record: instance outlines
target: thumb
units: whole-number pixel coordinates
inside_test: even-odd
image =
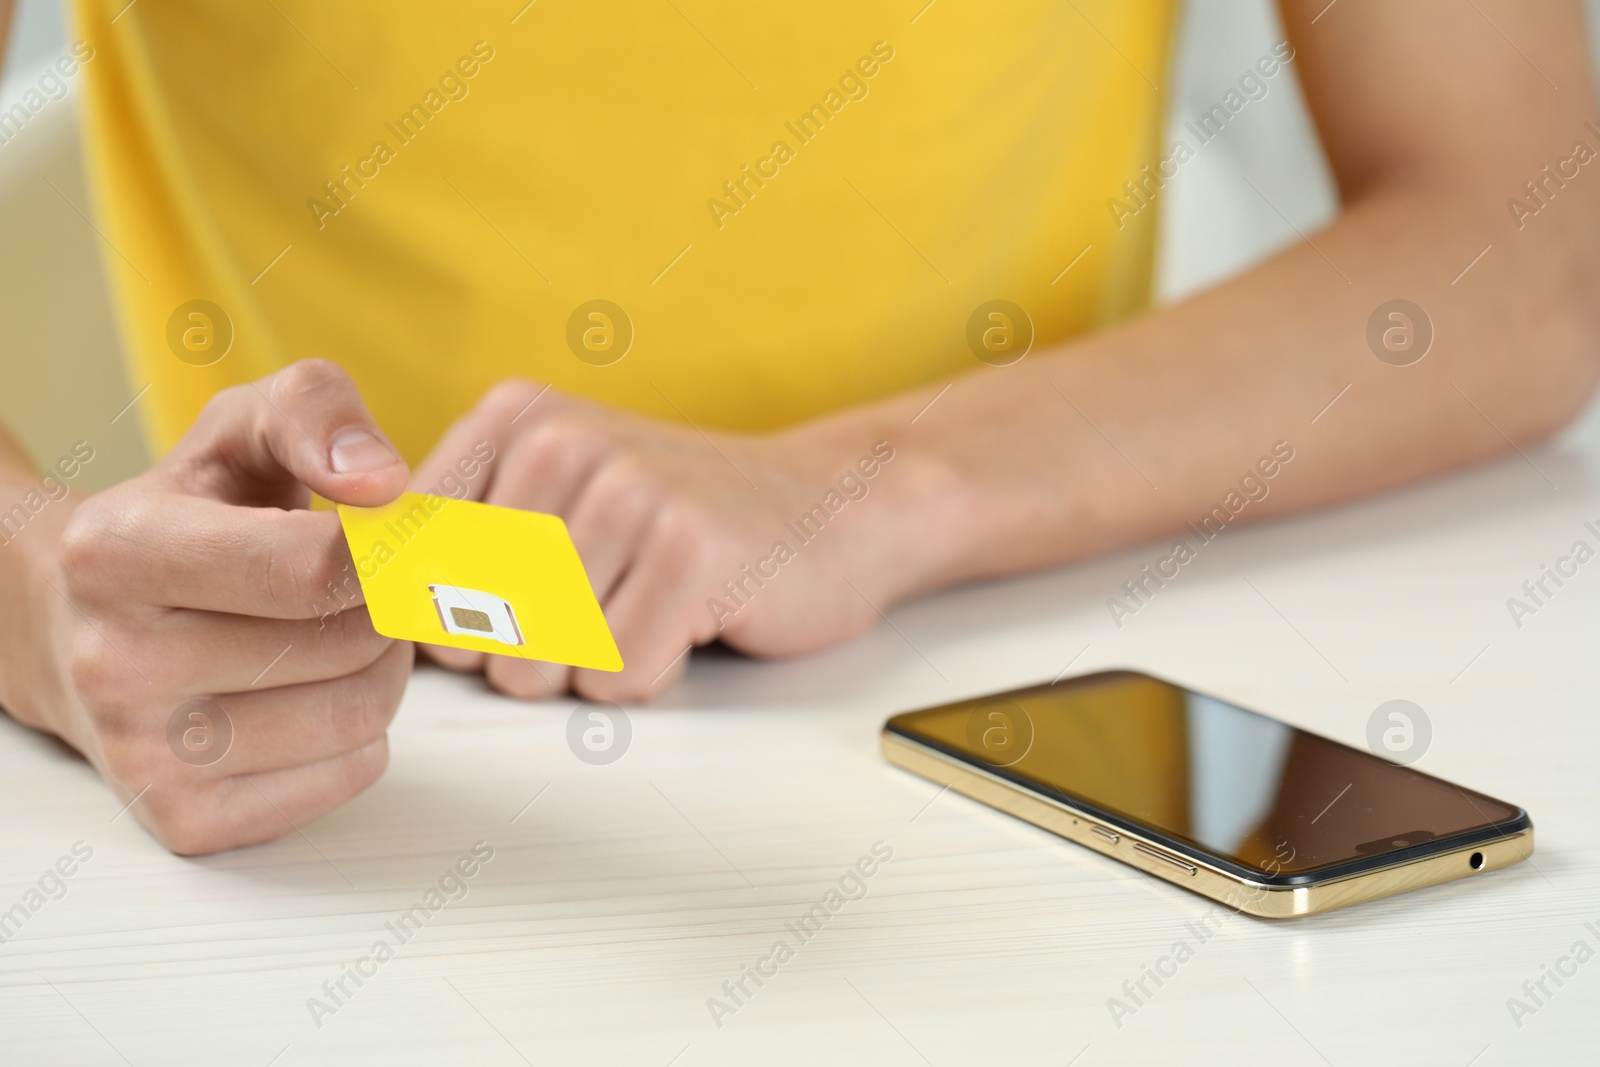
[[[225,390],[210,401],[192,428],[161,464],[188,491],[241,504],[304,498],[303,487],[335,503],[374,507],[391,501],[404,490],[408,476],[407,465],[377,426],[352,379],[336,363],[305,359],[259,381]]]

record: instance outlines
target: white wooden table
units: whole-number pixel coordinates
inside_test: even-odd
[[[1591,429],[1485,469],[1317,516],[1229,532],[1120,631],[1103,602],[1152,553],[1149,547],[1025,580],[959,590],[903,607],[863,641],[801,662],[759,663],[708,653],[657,707],[631,709],[631,747],[609,766],[581,762],[566,742],[571,701],[527,707],[488,694],[474,681],[419,671],[392,732],[392,769],[354,804],[274,844],[192,861],[165,854],[70,752],[8,723],[0,727],[0,909],[9,908],[80,840],[94,855],[0,947],[0,1061],[6,1064],[627,1063],[658,1067],[719,1063],[1092,1064],[1237,1062],[1440,1065],[1596,1062],[1600,962],[1587,961],[1537,1005],[1524,990],[1582,941],[1599,952],[1600,561],[1589,564],[1517,630],[1504,601],[1600,521],[1600,436]],[[1055,677],[1070,661],[1074,672],[1127,664],[1200,687],[1359,746],[1376,705],[1403,696],[1431,716],[1434,740],[1418,766],[1528,807],[1538,826],[1539,853],[1519,868],[1325,916],[1277,924],[1232,916],[1202,945],[1191,930],[1217,907],[887,766],[877,753],[878,729],[890,712]],[[481,840],[494,854],[385,961],[363,960],[395,921]],[[894,856],[807,942],[787,928],[881,840]],[[1193,958],[1118,1026],[1107,1003],[1180,938],[1196,945]],[[797,950],[736,1002],[725,991],[782,938]],[[335,1002],[325,993],[354,965],[370,975]],[[712,1019],[711,997],[737,1009]],[[1508,997],[1536,1009],[1513,1019]]]

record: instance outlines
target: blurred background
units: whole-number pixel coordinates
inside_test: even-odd
[[[82,87],[74,81],[66,99],[39,112],[20,135],[0,146],[0,420],[19,434],[35,459],[67,453],[73,441],[92,436],[98,456],[84,472],[86,488],[99,488],[140,471],[148,460],[135,406],[112,422],[132,399],[101,274],[102,241],[91,221],[78,141],[76,104]],[[1158,295],[1163,302],[1178,299],[1241,269],[1298,239],[1294,228],[1310,231],[1335,215],[1337,198],[1295,79],[1273,78],[1266,98],[1252,103],[1163,189]],[[1268,0],[1194,0],[1183,8],[1172,71],[1167,83],[1169,144],[1180,134],[1182,123],[1215,104],[1250,65],[1283,37],[1274,5]],[[68,44],[67,19],[61,0],[19,0],[0,80],[0,108],[10,106]],[[1586,0],[1592,53],[1600,58],[1600,0]],[[1584,421],[1593,424],[1600,409],[1597,402]]]

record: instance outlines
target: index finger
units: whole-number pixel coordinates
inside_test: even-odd
[[[456,420],[441,437],[429,455],[417,467],[411,482],[415,491],[476,500],[484,499],[497,465],[517,437],[544,415],[570,408],[571,400],[547,386],[520,379],[507,379],[488,390],[475,407]]]
[[[71,565],[64,567],[74,600],[85,603],[126,602],[282,619],[315,619],[365,602],[338,517],[333,512],[244,507],[180,493],[113,490],[86,501],[86,522],[66,543]]]

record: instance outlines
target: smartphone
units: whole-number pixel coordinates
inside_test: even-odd
[[[1206,695],[1135,671],[1117,670],[896,715],[883,727],[883,753],[891,763],[1144,871],[1252,915],[1275,919],[1318,913],[1516,864],[1532,854],[1534,829],[1527,813],[1518,807]]]

